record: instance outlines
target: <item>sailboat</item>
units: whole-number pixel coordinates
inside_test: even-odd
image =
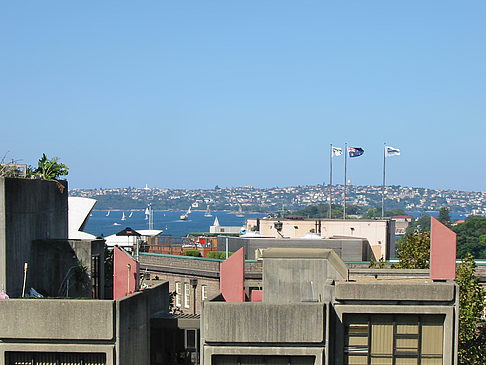
[[[204,215],[206,217],[212,217],[212,215],[210,211],[210,207],[208,204],[207,209]]]
[[[106,217],[108,217],[109,216],[111,211],[107,211]]]
[[[189,206],[189,208],[186,213],[181,215],[180,218],[182,220],[187,220],[188,217],[191,212],[191,206]]]
[[[243,213],[241,204],[240,203],[238,213],[235,215],[238,217],[244,217],[244,214]]]
[[[124,212],[122,212],[122,216],[121,219],[122,221],[126,220],[126,217]]]
[[[133,211],[131,211],[128,217],[129,218],[131,218],[133,214]]]
[[[149,212],[148,206],[145,210],[144,215],[145,213],[145,220],[148,220],[148,216],[150,215],[150,210]]]

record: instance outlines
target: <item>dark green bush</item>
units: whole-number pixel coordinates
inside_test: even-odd
[[[226,252],[224,251],[210,251],[207,256],[207,258],[215,259],[219,259],[224,260],[226,259]],[[229,256],[231,256],[233,253],[234,252],[229,252]]]
[[[195,249],[191,249],[184,251],[184,255],[187,256],[200,257],[201,255],[199,251]]]

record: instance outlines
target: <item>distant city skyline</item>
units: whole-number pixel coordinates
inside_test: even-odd
[[[348,178],[356,185],[381,185],[384,143],[400,149],[402,154],[387,160],[387,185],[474,191],[486,191],[486,166],[483,149],[486,132],[486,46],[485,2],[475,0],[466,3],[409,1],[405,3],[373,0],[334,3],[277,1],[155,3],[138,4],[109,1],[101,3],[70,3],[59,1],[32,3],[6,2],[0,14],[0,118],[2,122],[0,156],[34,165],[43,153],[57,157],[71,168],[68,177],[70,188],[149,186],[189,189],[251,185],[257,187],[312,185],[329,182],[329,145],[363,147],[364,155],[348,160]],[[334,184],[343,184],[343,155],[334,159]]]

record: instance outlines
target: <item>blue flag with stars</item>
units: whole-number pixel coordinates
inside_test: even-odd
[[[348,147],[348,151],[349,155],[350,158],[354,157],[358,157],[362,155],[364,152],[364,150],[362,148],[358,147]]]

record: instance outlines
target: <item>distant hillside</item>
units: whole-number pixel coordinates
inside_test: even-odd
[[[150,189],[126,188],[102,189],[74,189],[70,191],[70,195],[94,198],[98,200],[96,209],[143,209],[150,203],[156,209],[172,209],[185,210],[191,205],[196,209],[205,209],[209,205],[212,210],[237,210],[241,209],[246,212],[275,212],[284,208],[288,210],[299,210],[311,205],[328,204],[329,189],[327,185],[263,188],[246,187],[226,188],[219,188],[203,190],[179,189],[164,189],[154,188]],[[400,209],[407,212],[437,211],[443,206],[447,206],[452,213],[463,213],[486,214],[486,192],[471,192],[395,186],[388,186],[386,190],[386,209]],[[360,207],[364,209],[381,206],[381,186],[360,186],[352,185],[347,188],[347,204]],[[342,205],[343,199],[343,185],[333,186],[333,204]]]

